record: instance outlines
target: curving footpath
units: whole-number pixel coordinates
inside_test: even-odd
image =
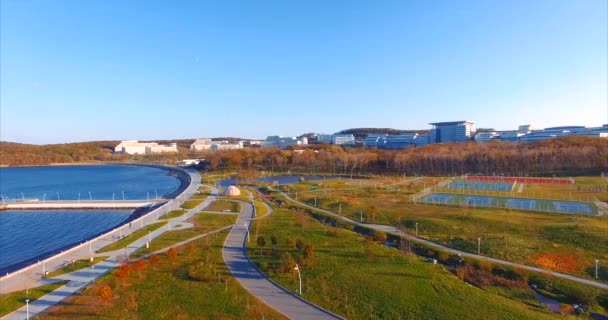
[[[530,271],[548,274],[557,277],[597,287],[603,289],[608,290],[608,284],[603,283],[566,274],[508,261],[462,251],[448,247],[442,245],[431,241],[414,236],[395,227],[387,225],[371,224],[362,223],[327,210],[314,207],[302,202],[295,200],[282,191],[277,191],[289,201],[310,209],[313,209],[343,220],[355,225],[374,230],[382,231],[389,234],[402,237],[415,242],[463,256],[491,262],[498,264],[510,266]]]
[[[245,289],[274,309],[291,319],[308,319],[312,320],[323,319],[343,319],[294,295],[267,278],[260,272],[252,261],[246,256],[246,240],[250,225],[254,215],[253,204],[246,202],[241,202],[241,210],[236,223],[225,241],[222,253],[225,264],[232,274]]]

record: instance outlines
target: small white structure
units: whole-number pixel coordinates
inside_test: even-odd
[[[241,192],[240,193],[240,189],[235,186],[229,186],[228,189],[227,187],[223,193],[224,196],[240,196]]]
[[[160,145],[155,142],[149,142],[143,143],[136,140],[131,140],[127,141],[123,141],[117,145],[114,149],[114,153],[123,153],[133,155],[145,155],[161,153],[174,153],[178,152],[177,145],[176,143],[172,143],[164,145]]]

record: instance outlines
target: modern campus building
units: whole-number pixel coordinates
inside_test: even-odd
[[[146,155],[164,153],[174,153],[178,152],[177,145],[176,143],[161,145],[155,142],[139,142],[136,140],[130,140],[128,141],[123,141],[117,145],[114,149],[114,153],[121,153],[133,155]]]
[[[355,143],[355,138],[353,134],[333,134],[330,142],[336,145],[354,145]]]
[[[210,150],[211,151],[226,150],[243,149],[243,142],[241,141],[230,143],[232,142],[226,141],[213,141],[210,139],[196,139],[190,146],[190,150],[195,152],[198,151]]]
[[[308,144],[308,139],[305,137],[298,138],[294,137],[269,136],[268,136],[262,143],[261,147],[267,148],[272,147],[282,149],[292,146],[299,146]]]
[[[433,127],[431,130],[431,143],[440,143],[463,142],[471,140],[473,134],[475,130],[472,122],[464,121],[454,121],[450,122],[442,122],[430,123]]]

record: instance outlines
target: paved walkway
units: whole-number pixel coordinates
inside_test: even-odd
[[[392,235],[403,237],[414,242],[420,243],[430,247],[436,248],[466,257],[469,257],[494,263],[546,274],[561,278],[566,279],[604,289],[608,290],[608,284],[557,272],[555,272],[540,268],[512,262],[458,250],[441,245],[431,241],[416,237],[393,226],[374,224],[368,224],[359,222],[327,210],[317,208],[295,200],[283,192],[279,191],[287,200],[308,208],[317,210],[333,216],[358,226],[385,232]]]
[[[109,271],[117,267],[126,257],[145,245],[149,239],[154,239],[169,230],[177,230],[184,229],[192,225],[190,223],[184,222],[199,212],[218,197],[215,195],[218,189],[212,188],[212,194],[203,202],[180,217],[169,219],[170,223],[163,227],[139,239],[122,249],[110,252],[100,253],[94,253],[93,256],[108,256],[107,259],[91,267],[79,270],[49,279],[42,278],[40,274],[33,278],[28,274],[20,274],[10,278],[11,282],[24,281],[28,281],[28,287],[31,288],[50,283],[62,280],[70,281],[67,284],[44,296],[30,303],[29,308],[29,315],[32,317],[40,313],[81,289]],[[16,311],[0,319],[4,320],[21,320],[26,318],[26,307],[24,306]],[[87,248],[86,252],[76,251],[69,256],[75,259],[85,259],[89,257],[90,253]],[[179,244],[183,244],[195,240],[199,238],[228,228],[227,226],[216,230],[196,236]],[[111,239],[107,242],[97,241],[101,243],[93,247],[96,250],[109,244]],[[169,247],[159,251],[157,252],[167,251]],[[179,224],[181,227],[174,227]],[[12,287],[18,287],[16,284]],[[156,220],[150,222],[156,222]]]
[[[225,241],[222,253],[224,261],[232,274],[246,290],[279,312],[292,319],[309,319],[313,320],[322,319],[342,319],[296,296],[268,279],[259,271],[251,260],[247,257],[246,250],[246,238],[252,220],[254,216],[253,207],[249,202],[241,202],[241,211],[235,225]],[[267,206],[268,212],[272,209]]]

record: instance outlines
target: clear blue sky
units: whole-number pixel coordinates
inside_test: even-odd
[[[360,1],[356,0],[248,1],[62,0],[1,0],[0,140],[34,143],[52,143],[115,139],[160,139],[228,136],[259,138],[276,134],[289,136],[309,132],[331,133],[351,127],[389,127],[401,129],[427,129],[430,121],[473,120],[477,126],[511,130],[520,124],[533,124],[543,127],[562,125],[596,126],[608,122],[607,89],[607,0],[436,0]]]

